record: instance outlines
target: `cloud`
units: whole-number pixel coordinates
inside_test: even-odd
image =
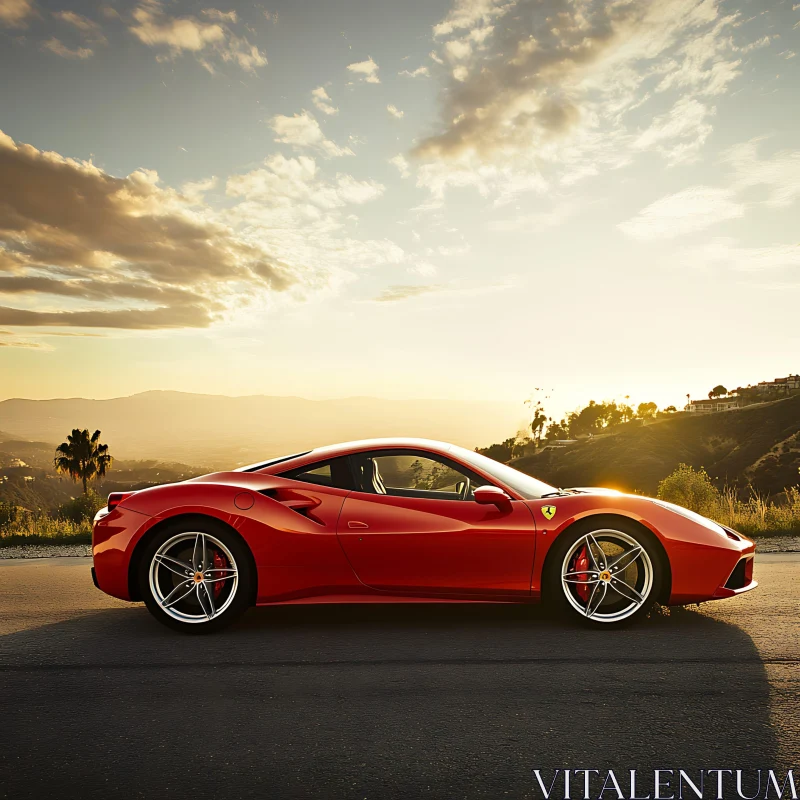
[[[323,177],[314,158],[274,155],[251,172],[229,176],[224,187],[228,202],[219,210],[205,204],[205,195],[217,185],[213,178],[191,182],[177,190],[162,186],[155,172],[141,169],[121,179],[107,174],[94,165],[18,143],[0,132],[0,325],[19,327],[138,329],[204,328],[236,315],[254,314],[260,321],[279,296],[297,302],[315,293],[333,291],[356,276],[358,270],[403,263],[407,255],[390,239],[361,239],[354,210],[382,196],[385,187],[373,180],[360,180],[346,173]]]
[[[714,268],[731,269],[744,272],[756,272],[769,270],[796,269],[800,266],[800,244],[776,244],[763,247],[741,247],[733,238],[721,237],[699,246],[683,249],[676,255],[675,262],[700,269]]]
[[[767,191],[767,196],[764,202],[768,206],[779,208],[787,207],[800,198],[800,150],[794,151],[785,150],[777,152],[768,158],[761,158],[757,152],[762,139],[755,139],[733,146],[723,154],[722,161],[733,168],[734,174],[732,189],[740,191],[752,187],[764,187]]]
[[[493,221],[489,223],[489,229],[497,232],[518,231],[523,231],[539,233],[550,228],[559,226],[575,216],[580,205],[573,201],[562,201],[555,204],[548,210],[526,214],[518,215],[510,219]]]
[[[393,104],[387,104],[387,110],[390,115],[397,119],[402,119],[404,116],[404,111],[400,110]]]
[[[714,98],[725,93],[740,73],[740,58],[734,36],[744,37],[737,14],[723,14],[719,0],[681,0],[594,2],[583,0],[458,0],[443,21],[434,27],[440,60],[449,66],[451,77],[442,98],[440,130],[419,142],[412,154],[426,162],[446,164],[428,173],[441,187],[466,184],[464,172],[474,173],[471,184],[499,190],[481,172],[487,165],[508,173],[546,176],[548,181],[569,184],[602,170],[625,166],[636,152],[656,152],[673,164],[693,159],[709,136],[715,111]]]
[[[135,7],[132,15],[134,23],[129,26],[130,31],[145,45],[166,50],[159,58],[174,58],[185,52],[193,53],[203,67],[212,73],[216,70],[209,56],[214,56],[226,63],[233,63],[249,73],[267,64],[266,56],[245,38],[235,35],[225,22],[231,19],[217,16],[213,22],[205,22],[193,17],[172,17],[164,13],[161,4],[152,0]],[[206,11],[222,14],[213,8]]]
[[[495,18],[504,15],[515,4],[506,0],[457,0],[445,19],[433,27],[433,37],[440,37],[450,35],[456,31],[489,24]]]
[[[235,23],[237,22],[237,12],[233,10],[226,12],[213,8],[209,8],[207,9],[203,9],[201,12],[206,18],[217,21]]]
[[[270,120],[270,126],[277,135],[275,142],[289,144],[297,148],[309,147],[319,150],[329,157],[335,157],[354,154],[352,150],[340,147],[325,137],[323,131],[314,117],[308,112],[304,110],[291,116],[277,115]]]
[[[0,0],[0,25],[5,25],[11,27],[24,27],[26,21],[29,16],[33,15],[34,11],[33,0]]]
[[[188,204],[193,205],[202,205],[206,194],[217,185],[217,178],[213,177],[197,181],[185,183],[181,188],[181,194]]]
[[[243,233],[221,214],[207,207],[197,210],[177,191],[161,187],[156,173],[141,169],[123,178],[112,177],[89,162],[73,160],[14,141],[0,131],[0,297],[0,325],[27,326],[31,325],[130,328],[206,327],[219,318],[241,294],[245,285],[252,294],[286,291],[318,278],[302,265],[289,265],[276,258],[266,242]],[[8,297],[20,302],[8,304]]]
[[[93,49],[80,47],[72,49],[63,44],[59,39],[54,37],[42,43],[42,48],[48,50],[56,55],[64,58],[84,60],[90,58],[93,54]]]
[[[765,191],[759,200],[749,199],[747,206],[761,205],[771,208],[787,208],[800,199],[800,151],[781,150],[763,159],[758,152],[762,139],[754,139],[731,147],[720,156],[720,163],[730,168],[727,187],[695,186],[662,198],[652,203],[631,219],[617,226],[627,235],[640,239],[657,239],[673,237],[703,229],[722,221],[743,217],[747,207],[741,197],[748,189],[759,188]]]
[[[466,60],[472,53],[472,46],[469,40],[456,40],[447,41],[444,46],[445,55],[449,61],[459,61]]]
[[[426,277],[431,277],[437,274],[438,268],[433,264],[424,260],[420,260],[413,264],[408,270],[409,272]]]
[[[671,238],[701,230],[723,221],[739,218],[744,215],[745,207],[734,200],[728,190],[701,186],[686,189],[660,199],[649,205],[632,218],[617,225],[625,234],[633,238],[645,240]]]
[[[321,176],[315,160],[307,155],[289,159],[278,153],[267,159],[261,167],[245,174],[229,178],[226,185],[226,194],[235,197],[246,197],[249,201],[262,203],[273,208],[290,207],[296,212],[304,205],[326,210],[338,208],[350,204],[359,204],[371,201],[383,194],[384,186],[374,181],[358,181],[349,175],[339,173],[334,180],[325,179]]]
[[[441,291],[446,287],[439,284],[431,284],[429,285],[398,285],[390,286],[373,299],[377,302],[394,302],[416,297],[423,295]]]
[[[47,337],[61,337],[90,338],[106,338],[106,334],[96,333],[80,332],[58,331],[43,331],[41,332],[37,332],[36,336]],[[0,330],[0,336],[14,336],[14,334],[10,331]]]
[[[391,164],[397,168],[402,178],[406,178],[410,176],[411,173],[408,160],[401,154],[398,154],[388,160],[390,164]]]
[[[506,283],[460,286],[452,284],[404,285],[392,285],[385,289],[377,296],[373,298],[373,302],[396,302],[432,294],[451,296],[481,296],[491,292],[505,291],[514,288],[515,284],[513,278]]]
[[[472,188],[484,197],[494,196],[494,203],[499,206],[508,203],[521,193],[529,192],[544,193],[550,186],[535,164],[530,164],[522,170],[517,163],[500,160],[497,164],[485,163],[474,161],[452,163],[436,160],[420,164],[416,170],[416,186],[429,190],[430,198],[419,208],[428,209],[443,206],[446,191],[451,188]],[[620,159],[628,158],[623,154],[617,154]]]
[[[314,158],[307,156],[288,158],[278,154],[269,158],[259,167],[245,174],[234,176],[227,181],[226,193],[240,202],[229,214],[232,225],[239,226],[251,237],[270,241],[271,252],[282,261],[291,264],[313,264],[322,275],[314,286],[337,286],[353,279],[354,271],[404,262],[406,256],[401,247],[387,239],[361,239],[355,233],[358,223],[354,213],[355,207],[374,201],[384,193],[384,186],[372,180],[360,181],[350,175],[339,173],[334,177],[323,176]]]
[[[86,17],[71,11],[54,12],[53,16],[76,29],[89,41],[98,44],[106,44],[107,41],[100,25]]]
[[[0,347],[23,348],[41,349],[45,347],[41,343],[24,340],[18,340],[4,341],[0,340]]]
[[[715,109],[690,97],[679,99],[669,112],[655,117],[649,126],[637,136],[632,145],[636,150],[658,152],[670,165],[696,160],[700,150],[713,129],[710,120],[715,113]]]
[[[363,76],[363,80],[368,83],[376,84],[381,82],[378,76],[379,67],[371,57],[364,61],[353,63],[347,66],[348,70],[358,75]]]
[[[328,115],[334,115],[338,113],[338,109],[333,104],[331,99],[326,90],[322,85],[312,91],[312,101],[317,109]]]
[[[471,246],[468,244],[460,244],[462,245],[448,246],[440,246],[436,248],[436,252],[440,255],[447,257],[466,254],[471,250]]]
[[[399,72],[399,75],[413,78],[420,77],[429,77],[430,73],[429,68],[425,66],[421,66],[412,71],[405,69]]]
[[[41,343],[33,341],[15,338],[8,340],[0,339],[0,347],[21,348],[50,349]],[[10,331],[0,330],[0,337],[14,336],[14,334]]]

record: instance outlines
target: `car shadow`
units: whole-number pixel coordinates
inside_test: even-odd
[[[592,630],[558,621],[536,606],[409,604],[404,605],[292,606],[253,609],[229,630],[210,636],[184,636],[158,625],[141,605],[93,612],[81,617],[11,634],[0,639],[0,668],[6,688],[3,726],[10,735],[0,754],[8,797],[105,797],[160,796],[191,797],[541,797],[532,769],[614,769],[621,777],[638,768],[644,796],[654,768],[698,769],[773,767],[777,749],[769,718],[769,687],[765,667],[751,638],[739,628],[691,609],[656,615],[622,631]]]

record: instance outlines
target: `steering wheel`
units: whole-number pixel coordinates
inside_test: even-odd
[[[459,489],[459,500],[463,501],[467,500],[470,492],[470,479],[466,476],[463,481],[459,482],[457,485],[457,489]]]

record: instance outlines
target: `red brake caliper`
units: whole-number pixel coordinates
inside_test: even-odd
[[[588,571],[589,561],[585,544],[578,552],[574,558],[572,570],[576,572],[584,572]],[[580,582],[576,588],[577,594],[584,602],[588,602],[590,594],[588,583],[588,575],[577,575],[576,580]]]
[[[223,569],[227,568],[227,563],[216,549],[214,550],[213,557],[213,565],[215,569]],[[213,583],[213,590],[215,598],[217,598],[221,592],[224,585],[224,580],[218,580]]]

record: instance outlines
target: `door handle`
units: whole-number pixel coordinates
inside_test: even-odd
[[[370,525],[360,521],[352,520],[348,522],[348,528],[353,529],[368,529]]]

